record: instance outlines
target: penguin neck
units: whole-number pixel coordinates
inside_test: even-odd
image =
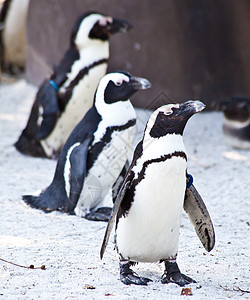
[[[149,134],[145,134],[142,147],[143,147],[143,152],[149,159],[153,157],[154,158],[158,158],[164,155],[168,154],[172,154],[175,152],[184,152],[185,154],[185,147],[183,142],[183,138],[181,134],[177,134],[173,133],[174,134],[168,134],[162,137],[156,138],[152,138]]]
[[[78,53],[79,51],[79,56],[78,58],[73,64],[70,71],[67,74],[67,79],[63,85],[62,89],[59,91],[64,92],[65,92],[65,87],[66,89],[69,85],[76,77],[81,71],[85,69],[88,70],[93,67],[95,63],[99,61],[104,60],[103,64],[107,66],[107,62],[105,60],[108,60],[109,56],[109,43],[108,41],[102,42],[104,41],[92,41],[92,42],[87,45],[89,46],[79,48],[77,48]]]
[[[78,49],[79,53],[79,60],[83,61],[84,62],[84,66],[82,67],[86,67],[100,60],[109,58],[109,42],[107,41],[94,40],[90,42],[85,47],[81,47]]]
[[[97,111],[101,116],[107,127],[112,126],[121,126],[127,123],[129,120],[136,119],[136,114],[134,109],[130,101],[131,100],[121,101],[120,101],[110,104],[105,103],[105,101],[99,101],[96,98],[95,102],[95,106]]]
[[[127,127],[122,129],[124,130],[130,127],[135,126],[136,120],[136,114],[134,109],[130,101],[128,100],[126,101],[121,101],[111,104],[101,103],[95,103],[95,107],[98,113],[101,117],[101,122],[99,123],[97,131],[95,132],[93,144],[98,142],[102,139],[105,134],[108,128],[116,127],[114,128],[125,127],[123,126]],[[112,110],[112,115],[111,113]]]

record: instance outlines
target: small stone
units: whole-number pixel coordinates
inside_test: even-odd
[[[83,288],[86,289],[95,289],[95,287],[91,285],[86,284]]]
[[[192,288],[182,288],[181,295],[187,295],[185,296],[192,295],[193,295],[191,289]]]

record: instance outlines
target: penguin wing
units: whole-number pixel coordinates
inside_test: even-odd
[[[208,252],[212,250],[214,246],[215,242],[215,234],[213,225],[209,214],[205,204],[193,184],[186,189],[185,197],[184,202],[184,209],[188,216],[191,222],[195,229],[196,233],[204,247]]]
[[[130,174],[129,170],[126,175],[126,177],[125,177],[121,187],[117,195],[116,200],[112,209],[112,211],[110,217],[105,233],[103,241],[101,248],[100,255],[101,259],[102,259],[112,230],[116,217],[117,214],[123,199],[127,189],[131,181],[130,180]]]
[[[56,89],[49,82],[49,80],[46,80],[40,88],[37,95],[38,104],[42,111],[42,121],[37,133],[36,132],[36,137],[38,140],[45,139],[52,131],[56,123],[59,113],[59,107],[57,93]]]
[[[90,143],[92,139],[91,137],[88,137],[80,145],[74,148],[70,155],[69,162],[70,160],[70,185],[69,200],[67,206],[66,211],[70,213],[73,213],[74,209],[75,208],[81,192],[83,186],[86,173],[87,165],[87,158],[88,150]]]

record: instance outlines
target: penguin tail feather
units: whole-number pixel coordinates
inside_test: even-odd
[[[54,211],[54,209],[46,208],[48,207],[43,207],[42,202],[43,202],[41,198],[39,197],[41,196],[24,195],[23,194],[22,199],[28,206],[29,206],[33,208],[40,209],[47,213]]]

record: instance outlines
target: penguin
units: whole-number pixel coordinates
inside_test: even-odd
[[[24,69],[26,61],[26,22],[29,4],[29,0],[6,0],[4,1],[0,1],[0,65],[0,69],[13,75],[18,75]],[[1,8],[1,2],[3,3]]]
[[[223,111],[224,115],[223,131],[226,143],[230,146],[235,148],[242,149],[246,149],[244,150],[250,149],[250,99],[240,95],[236,95],[218,104],[218,108]]]
[[[72,31],[70,42],[70,46],[60,63],[54,68],[54,72],[49,79],[45,80],[38,90],[27,124],[15,145],[16,149],[24,154],[37,157],[57,158],[71,132],[83,117],[93,104],[94,93],[100,80],[106,73],[109,56],[109,39],[115,32],[126,32],[132,27],[127,21],[123,20],[117,19],[94,12],[90,12],[80,17],[77,21]]]
[[[120,279],[125,284],[147,285],[152,279],[138,276],[130,267],[136,263],[143,262],[165,262],[165,271],[161,278],[162,283],[175,283],[181,286],[194,282],[193,279],[181,273],[176,261],[177,256],[181,214],[183,205],[204,247],[210,252],[214,246],[215,238],[213,226],[205,205],[201,197],[193,185],[192,175],[187,174],[187,157],[183,141],[183,131],[188,120],[191,116],[203,110],[205,106],[201,101],[190,101],[179,104],[168,104],[157,109],[150,117],[145,129],[143,138],[136,147],[132,162],[122,184],[114,205],[105,234],[100,254],[102,259],[114,223],[116,223],[115,232],[115,242],[120,262]]]
[[[47,211],[58,210],[79,216],[90,220],[103,221],[108,221],[111,210],[111,208],[101,208],[103,200],[116,181],[123,168],[126,163],[132,143],[136,120],[136,116],[135,111],[129,99],[135,93],[139,90],[147,89],[151,87],[151,83],[146,79],[132,76],[129,72],[118,71],[105,75],[101,80],[97,88],[93,106],[75,128],[72,132],[64,146],[59,156],[53,180],[51,184],[37,197],[33,196],[23,196],[23,200],[32,207],[41,209]]]

